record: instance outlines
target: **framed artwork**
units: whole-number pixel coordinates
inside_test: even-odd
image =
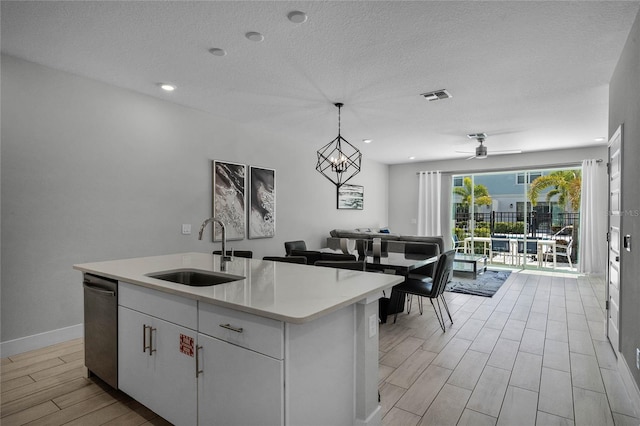
[[[249,239],[270,238],[275,236],[275,210],[276,198],[275,175],[275,170],[271,169],[251,166],[250,170],[249,227]]]
[[[337,209],[346,209],[363,210],[364,187],[359,185],[343,184],[337,188]]]
[[[246,228],[246,165],[213,160],[213,216],[221,220],[225,225],[227,240],[241,240],[245,238]],[[213,241],[221,241],[221,229],[216,224],[213,228]]]

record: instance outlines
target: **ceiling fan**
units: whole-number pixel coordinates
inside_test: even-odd
[[[474,159],[482,159],[487,158],[488,154],[487,148],[484,144],[487,137],[486,133],[474,133],[466,135],[470,139],[475,139],[479,144],[475,150],[475,155],[472,156],[466,159],[468,160]],[[521,153],[521,150],[502,150],[500,151],[492,151],[492,155],[510,154],[517,153]],[[474,154],[473,152],[461,151],[455,151],[459,153]]]

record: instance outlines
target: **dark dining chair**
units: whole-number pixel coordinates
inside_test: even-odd
[[[303,264],[307,264],[307,258],[303,256],[264,256],[262,260],[268,261],[283,262],[288,263]]]
[[[356,256],[354,255],[349,254],[329,253],[321,252],[321,259],[319,260],[326,261],[356,261]]]
[[[321,266],[342,269],[354,270],[359,271],[365,271],[365,266],[366,266],[365,262],[353,260],[354,261],[339,261],[323,260],[315,262],[315,266]]]
[[[404,246],[405,257],[412,255],[417,255],[427,257],[437,256],[439,253],[439,247],[437,244],[427,243],[411,243],[407,242]],[[409,275],[410,278],[414,278],[421,279],[427,277],[433,277],[434,271],[434,264],[429,264],[412,270]]]
[[[308,265],[314,265],[316,261],[322,260],[322,253],[318,251],[304,250],[292,249],[289,255],[292,256],[301,256],[306,257]]]
[[[249,258],[249,259],[253,258],[253,253],[252,251],[244,250],[237,250],[233,251],[227,250],[226,253],[227,256],[234,257]],[[212,254],[220,255],[222,254],[222,250],[215,250]]]
[[[288,241],[284,243],[286,256],[290,256],[292,250],[307,250],[307,247],[305,241],[301,240],[298,240],[294,241]]]
[[[445,323],[440,302],[441,300],[452,325],[453,323],[452,318],[443,294],[446,285],[451,279],[455,254],[455,250],[450,250],[440,255],[438,260],[434,277],[432,278],[415,279],[407,277],[404,282],[393,287],[393,290],[401,294],[407,294],[419,296],[418,303],[420,314],[423,314],[422,300],[423,296],[429,298],[441,328],[445,332]],[[437,310],[433,302],[434,298],[438,306]],[[397,318],[397,311],[394,318],[394,324]]]

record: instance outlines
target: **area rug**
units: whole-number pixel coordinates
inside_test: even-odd
[[[511,271],[498,271],[488,270],[482,274],[477,276],[475,280],[471,278],[467,279],[455,276],[453,277],[452,281],[447,284],[445,290],[450,292],[459,293],[482,296],[485,297],[492,297],[498,290],[510,275]]]

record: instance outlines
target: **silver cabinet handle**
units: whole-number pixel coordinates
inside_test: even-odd
[[[150,326],[149,327],[149,347],[150,351],[149,354],[151,357],[153,353],[157,350],[153,348],[153,332],[157,329]]]
[[[204,370],[199,369],[199,352],[203,347],[199,345],[196,345],[195,358],[195,368],[196,378],[198,378],[199,374],[204,372],[202,371]]]
[[[149,347],[146,344],[146,330],[148,326],[145,324],[143,324],[143,353],[146,353],[146,349]]]
[[[91,285],[86,282],[83,282],[83,287],[84,289],[105,295],[113,297],[116,295],[115,291],[102,289],[102,288],[94,286]]]
[[[156,349],[153,349],[153,334],[152,336],[153,331],[157,330],[151,326],[147,326],[146,324],[143,324],[143,354],[148,348],[149,350],[149,355],[152,356],[152,353],[156,351]],[[146,330],[149,329],[149,345],[146,344]]]
[[[243,328],[239,327],[234,327],[229,324],[220,324],[219,326],[226,329],[239,333],[241,333],[243,332]]]

